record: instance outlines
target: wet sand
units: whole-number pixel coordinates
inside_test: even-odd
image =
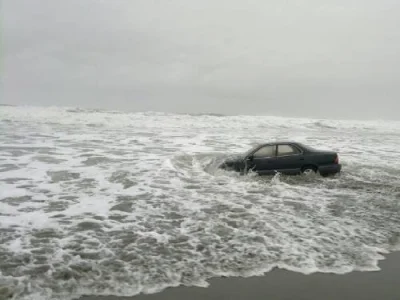
[[[396,252],[386,256],[385,260],[380,261],[380,271],[374,272],[354,272],[343,275],[323,274],[319,273],[307,275],[277,269],[261,277],[241,278],[217,278],[210,280],[209,288],[187,287],[170,288],[160,293],[147,295],[142,294],[134,297],[96,296],[81,297],[80,300],[196,300],[204,299],[211,300],[223,299],[236,300],[265,300],[269,299],[274,300],[351,300],[400,300],[400,252]]]

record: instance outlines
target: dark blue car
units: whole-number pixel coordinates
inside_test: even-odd
[[[341,172],[341,164],[339,164],[339,157],[337,153],[332,151],[326,151],[318,150],[300,143],[294,142],[276,142],[272,143],[267,143],[256,146],[244,154],[236,157],[225,160],[220,166],[221,169],[232,170],[243,173],[249,172],[250,170],[261,175],[273,175],[279,172],[283,174],[292,175],[318,173],[322,176],[334,175]]]

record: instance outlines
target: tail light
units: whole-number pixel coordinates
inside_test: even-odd
[[[339,164],[339,156],[336,154],[334,163],[337,164]]]

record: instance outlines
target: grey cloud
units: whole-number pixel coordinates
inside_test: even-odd
[[[187,112],[246,113],[348,118],[398,118],[400,75],[400,4],[396,1],[331,1],[327,3],[315,0],[303,1],[240,1],[206,0],[202,1],[94,0],[39,0],[4,0],[1,8],[3,33],[4,66],[2,72],[3,97],[0,101],[13,104],[56,105],[108,108],[134,111],[141,110],[157,110]]]

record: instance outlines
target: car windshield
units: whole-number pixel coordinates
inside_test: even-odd
[[[244,157],[245,157],[249,155],[253,152],[258,148],[261,146],[258,144],[254,146],[250,149],[244,153]]]

